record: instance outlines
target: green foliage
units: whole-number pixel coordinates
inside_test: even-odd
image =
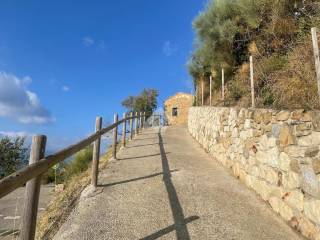
[[[276,101],[272,86],[276,83],[278,75],[285,71],[291,71],[288,61],[288,55],[300,44],[306,42],[306,38],[310,35],[310,28],[316,26],[320,26],[320,0],[211,0],[204,11],[200,13],[194,21],[193,24],[197,36],[195,44],[195,49],[188,63],[189,71],[193,78],[196,87],[201,79],[208,80],[208,76],[212,75],[215,82],[213,85],[214,90],[219,90],[220,86],[220,76],[221,68],[225,68],[226,78],[227,82],[240,81],[236,84],[232,82],[228,90],[232,92],[228,95],[233,99],[239,99],[248,93],[243,87],[248,87],[249,82],[244,79],[248,79],[248,72],[243,72],[242,67],[248,63],[249,55],[253,55],[255,68],[256,96],[262,105],[269,105]],[[293,80],[300,76],[292,76]],[[285,102],[282,98],[280,102]],[[308,43],[310,46],[310,38]]]
[[[10,138],[8,137],[4,137],[0,139],[0,178],[4,177],[16,171],[28,163],[28,149],[25,145],[25,138],[23,137]]]
[[[150,116],[157,107],[157,104],[158,90],[152,89],[145,89],[137,96],[130,96],[124,100],[122,101],[122,105],[128,109],[129,111],[138,112],[146,112],[147,116]]]
[[[88,169],[90,163],[91,163],[93,155],[93,148],[91,145],[82,150],[77,153],[74,158],[65,168],[65,178],[68,178],[74,175],[76,175]]]

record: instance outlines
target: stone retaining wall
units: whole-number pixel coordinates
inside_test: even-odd
[[[320,192],[319,188],[320,174],[320,156],[319,152],[320,138],[320,112],[305,112],[301,110],[291,111],[279,111],[263,109],[249,109],[202,107],[193,107],[189,109],[188,128],[192,136],[202,145],[204,149],[225,166],[231,169],[233,174],[270,204],[271,208],[290,224],[294,228],[310,239],[320,239]]]

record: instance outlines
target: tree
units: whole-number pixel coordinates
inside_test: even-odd
[[[250,54],[254,57],[255,71],[255,87],[257,102],[261,106],[270,106],[274,104],[278,107],[288,107],[287,100],[283,100],[283,92],[292,92],[291,90],[280,88],[275,86],[284,75],[290,76],[293,81],[299,80],[295,91],[299,91],[306,82],[303,78],[304,74],[298,73],[296,69],[301,69],[301,72],[310,72],[303,60],[287,59],[304,43],[306,50],[310,45],[310,28],[320,26],[320,5],[319,0],[210,0],[205,10],[198,15],[193,23],[196,34],[195,49],[190,58],[188,65],[190,74],[193,78],[195,87],[202,80],[209,82],[209,77],[213,72],[217,73],[213,80],[213,92],[220,92],[221,82],[221,69],[224,68],[227,96],[228,100],[241,100],[240,92],[243,92],[244,102],[248,97],[249,92],[247,87],[248,77],[248,63]],[[317,106],[313,100],[307,100],[309,106]],[[296,100],[297,107],[303,107],[300,100]],[[305,52],[301,51],[297,56],[301,56]],[[235,95],[236,99],[228,98]],[[307,55],[306,59],[314,57]],[[282,98],[279,103],[278,98]]]
[[[1,178],[10,174],[16,171],[20,168],[26,165],[27,165],[29,152],[27,147],[25,147],[25,137],[8,138],[7,136],[0,139],[0,178]]]
[[[151,115],[158,105],[157,100],[158,95],[158,90],[152,89],[144,89],[139,95],[135,96],[130,96],[124,100],[122,101],[122,105],[130,111],[137,112],[146,112],[147,117]]]

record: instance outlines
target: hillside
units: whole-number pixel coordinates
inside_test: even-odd
[[[320,27],[320,1],[314,0],[255,0],[217,0],[210,2],[194,21],[193,25],[197,35],[195,43],[195,49],[188,63],[190,73],[193,77],[195,88],[203,80],[206,86],[205,95],[206,103],[209,103],[209,76],[213,76],[213,97],[215,105],[221,105],[221,69],[224,68],[226,81],[226,93],[225,105],[237,105],[246,107],[250,106],[249,56],[252,55],[254,60],[254,71],[256,106],[286,109],[296,108],[313,109],[320,109],[320,104],[317,89],[310,27]]]

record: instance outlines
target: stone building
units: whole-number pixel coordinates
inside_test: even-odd
[[[185,93],[178,93],[175,95],[170,97],[165,101],[164,106],[165,114],[167,121],[169,125],[186,125],[188,121],[188,113],[189,109],[192,105],[193,101],[193,95]]]

